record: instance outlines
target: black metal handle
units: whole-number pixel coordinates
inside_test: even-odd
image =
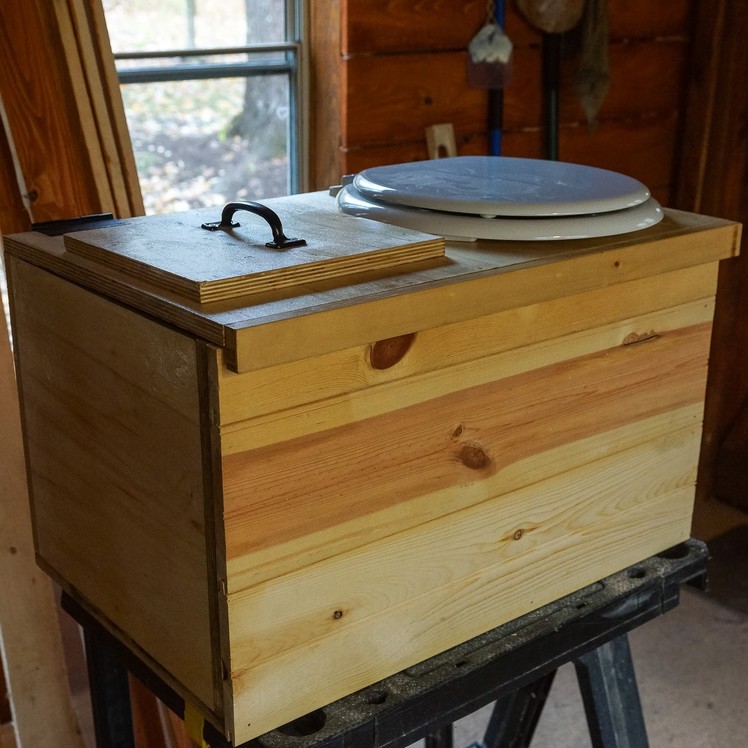
[[[298,238],[290,238],[285,235],[280,218],[273,210],[266,206],[256,202],[233,202],[225,205],[222,211],[220,222],[203,223],[201,228],[213,231],[221,229],[228,229],[240,226],[238,222],[232,220],[235,213],[240,210],[245,210],[260,216],[269,224],[273,235],[273,241],[265,243],[265,247],[280,249],[306,245],[306,241]]]

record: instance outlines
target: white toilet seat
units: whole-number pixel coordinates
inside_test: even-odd
[[[597,168],[552,161],[496,157],[458,157],[373,168],[362,171],[338,194],[338,205],[345,213],[457,239],[551,240],[599,237],[636,231],[657,224],[663,217],[662,209],[643,184],[627,176]]]

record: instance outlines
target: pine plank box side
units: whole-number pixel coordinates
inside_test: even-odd
[[[18,375],[38,561],[72,596],[237,745],[664,549],[689,537],[719,261],[738,253],[740,226],[731,222],[668,210],[659,226],[625,236],[551,243],[448,243],[442,255],[203,304],[93,253],[71,251],[68,239],[28,232],[5,238]],[[317,193],[267,201],[290,218],[289,235],[303,235],[303,223],[338,223],[356,239],[372,229],[369,222],[339,215],[328,195]],[[126,220],[137,236],[153,218]],[[196,211],[195,223],[216,218]]]

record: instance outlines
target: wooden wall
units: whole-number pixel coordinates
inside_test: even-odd
[[[487,154],[488,94],[467,84],[467,44],[485,20],[486,0],[428,0],[414,4],[408,0],[312,0],[311,38],[314,107],[312,182],[317,189],[336,182],[342,174],[375,165],[427,158],[424,127],[444,122],[454,123],[459,155]],[[643,180],[665,203],[671,203],[685,90],[694,0],[670,0],[666,3],[653,3],[649,0],[609,0],[611,86],[599,116],[599,126],[591,132],[572,86],[576,60],[563,59],[561,74],[559,158],[619,170]],[[542,156],[541,35],[508,2],[506,30],[514,44],[513,79],[504,91],[504,155],[536,157]]]
[[[0,127],[0,230],[5,233],[23,230],[28,222],[20,199],[23,194],[34,222],[70,218],[93,213],[112,212],[121,217],[143,214],[142,202],[101,3],[82,0],[27,0],[0,3],[0,102],[3,112]],[[17,181],[14,163],[21,178]]]
[[[683,146],[677,198],[678,207],[739,221],[744,224],[742,255],[722,263],[714,328],[699,480],[699,493],[702,500],[716,498],[748,511],[748,247],[746,225],[748,221],[748,139],[745,132],[748,119],[748,87],[745,80],[748,67],[748,5],[742,0],[717,0],[698,5],[690,70],[687,113],[683,128]],[[713,501],[700,514],[709,525],[723,512]],[[741,522],[748,522],[748,515],[742,514]]]

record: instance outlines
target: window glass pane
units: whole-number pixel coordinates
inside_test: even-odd
[[[285,0],[103,0],[113,52],[153,51],[175,49],[233,47],[261,43],[285,41]]]
[[[233,200],[251,200],[288,194],[288,138],[289,82],[283,74],[257,77],[128,84],[121,87],[147,213],[157,213],[223,204]]]

